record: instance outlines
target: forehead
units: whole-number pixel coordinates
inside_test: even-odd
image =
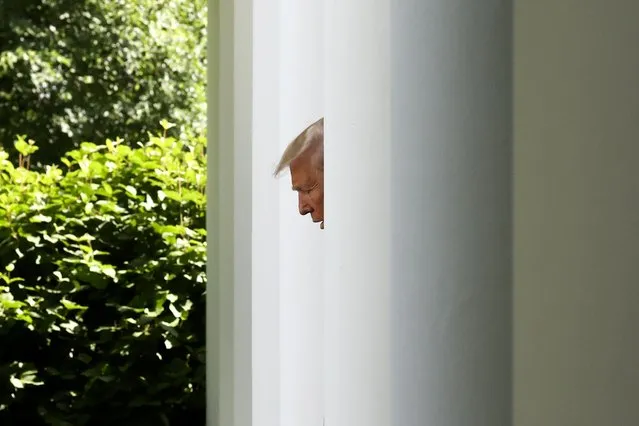
[[[312,182],[315,180],[316,174],[312,164],[310,160],[309,156],[304,155],[297,158],[291,162],[290,167],[291,177],[292,183],[294,187],[298,187]]]

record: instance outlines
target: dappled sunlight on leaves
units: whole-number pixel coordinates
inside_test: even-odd
[[[125,424],[156,425],[189,409],[204,411],[204,307],[206,247],[205,214],[206,155],[204,138],[175,138],[163,135],[169,130],[167,121],[161,134],[134,148],[118,138],[99,145],[86,142],[65,156],[62,165],[33,170],[26,165],[35,144],[17,142],[15,148],[22,153],[19,160],[0,152],[0,353],[0,424],[6,425],[3,412],[41,418],[52,424],[89,425],[127,421]]]
[[[86,140],[102,140],[120,135],[132,144],[145,139],[147,131],[154,130],[158,120],[171,116],[180,132],[198,134],[205,132],[206,98],[206,27],[207,1],[202,0],[13,0],[0,3],[0,108],[3,120],[0,130],[0,146],[12,152],[14,137],[25,132],[43,148],[34,158],[35,163],[49,164],[57,161],[62,154]]]

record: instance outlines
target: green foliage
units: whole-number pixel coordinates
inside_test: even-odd
[[[162,117],[172,116],[183,132],[190,128],[197,134],[203,134],[205,124],[206,14],[206,0],[15,0],[0,2],[0,112],[0,146],[13,153],[13,142],[18,134],[25,133],[42,148],[34,160],[39,164],[49,164],[57,161],[66,152],[87,140],[102,140],[119,136],[132,143],[144,139],[148,131],[153,130]]]
[[[41,171],[29,170],[29,157],[38,147],[23,136],[16,141],[17,165],[6,152],[0,151],[0,342],[0,425],[25,425],[79,426],[88,425],[171,425],[204,423],[204,306],[206,246],[205,215],[205,139],[179,139],[163,136],[152,137],[135,149],[125,145],[120,139],[101,145],[87,143],[63,157],[63,166],[48,166]],[[163,121],[165,130],[173,125]]]

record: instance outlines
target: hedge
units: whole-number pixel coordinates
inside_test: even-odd
[[[165,134],[172,125],[163,121],[164,133],[150,137],[147,143],[131,148],[118,139],[101,145],[86,142],[63,158],[63,166],[48,166],[40,171],[30,169],[30,157],[38,146],[21,136],[14,145],[20,155],[15,159],[0,150],[0,374],[0,424],[4,426],[23,425],[81,426],[86,425],[155,425],[204,424],[205,400],[204,346],[206,233],[205,228],[205,140],[178,140]]]

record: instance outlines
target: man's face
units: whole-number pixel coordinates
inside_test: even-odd
[[[303,155],[293,161],[290,165],[291,178],[293,190],[298,193],[298,207],[301,215],[305,215],[310,214],[314,223],[320,223],[320,226],[323,230],[324,212],[324,191],[323,172],[317,170],[312,163],[310,155]]]

